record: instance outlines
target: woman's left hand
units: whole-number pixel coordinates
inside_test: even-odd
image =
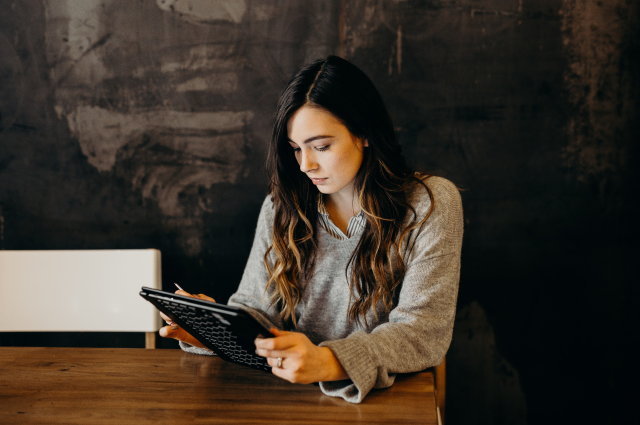
[[[348,376],[331,350],[327,347],[319,347],[314,344],[302,333],[281,331],[273,327],[270,331],[275,337],[271,338],[259,338],[255,340],[257,354],[267,358],[267,362],[272,368],[272,373],[277,376],[293,383],[309,384],[315,382],[348,379]],[[281,358],[281,367],[278,367],[278,358]]]

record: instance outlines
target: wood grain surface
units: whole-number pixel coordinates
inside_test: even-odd
[[[355,405],[339,399],[323,395],[318,386],[291,384],[272,375],[222,361],[218,358],[193,355],[177,350],[0,347],[0,424],[163,424],[167,423],[222,424],[311,424],[328,423],[437,424],[433,371],[399,375],[392,388],[372,391],[361,404]]]

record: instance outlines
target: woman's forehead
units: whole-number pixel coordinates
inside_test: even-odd
[[[289,139],[295,143],[303,143],[309,139],[319,136],[329,136],[336,137],[349,132],[342,122],[329,112],[323,109],[315,107],[303,106],[292,115],[287,124],[287,131]]]

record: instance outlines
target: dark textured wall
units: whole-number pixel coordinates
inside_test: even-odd
[[[342,0],[325,1],[209,0],[0,0],[0,249],[160,248],[163,256],[163,283],[168,290],[174,281],[223,301],[236,289],[251,244],[258,211],[266,189],[264,158],[276,98],[291,73],[306,61],[337,53],[359,65],[374,81],[386,99],[406,155],[416,167],[446,176],[462,188],[466,222],[460,296],[454,337],[448,357],[447,423],[461,424],[621,423],[634,397],[626,385],[634,381],[630,348],[637,332],[637,226],[632,208],[637,198],[638,143],[639,6],[631,0]],[[73,336],[0,334],[0,345],[74,343]],[[84,338],[80,344],[140,344],[123,336],[111,335],[100,340]]]

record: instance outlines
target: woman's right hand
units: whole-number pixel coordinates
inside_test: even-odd
[[[190,334],[176,324],[167,316],[164,313],[160,312],[162,319],[168,324],[159,330],[159,334],[161,337],[172,338],[184,342],[197,347],[206,348],[204,345]],[[212,302],[216,302],[214,299],[203,294],[193,295],[181,290],[179,290],[174,293],[181,295]]]

